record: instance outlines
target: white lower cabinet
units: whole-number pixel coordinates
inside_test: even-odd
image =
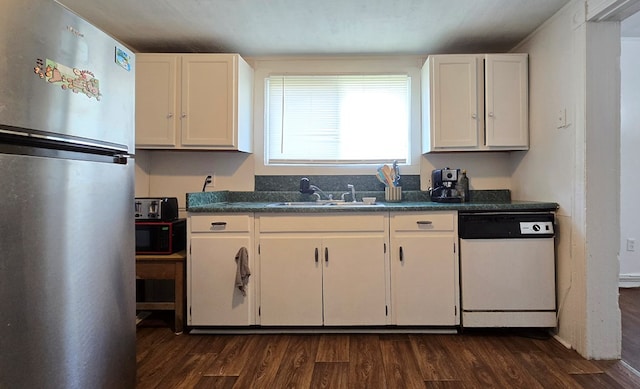
[[[450,326],[459,324],[459,293],[457,249],[457,218],[455,212],[428,212],[423,213],[391,213],[390,219],[391,241],[391,272],[392,320],[395,325],[406,325]]]
[[[452,326],[460,324],[457,237],[457,215],[455,211],[432,212],[329,213],[315,214],[190,214],[188,230],[189,251],[187,258],[187,275],[188,325],[195,326],[370,326],[388,325],[409,326]],[[245,296],[235,285],[237,267],[235,256],[243,246],[248,250],[251,273]]]
[[[323,239],[324,254],[323,273],[324,325],[385,325],[388,308],[385,302],[386,277],[385,266],[385,240],[381,237],[336,237]]]
[[[260,238],[260,280],[261,284],[260,295],[260,324],[265,325],[323,325],[322,298],[322,266],[319,260],[315,258],[315,252],[320,250],[318,240],[313,238],[268,236]]]
[[[267,215],[257,216],[260,270],[260,298],[259,321],[261,325],[269,326],[322,325],[332,326],[347,325],[384,325],[389,323],[388,310],[389,300],[388,269],[388,214],[380,214],[322,215],[287,216]]]
[[[189,249],[187,265],[187,286],[188,326],[228,326],[249,325],[254,323],[253,307],[254,291],[253,287],[255,275],[250,275],[245,296],[235,284],[237,267],[235,257],[241,248],[245,247],[248,251],[249,267],[252,273],[256,273],[253,257],[253,219],[251,215],[234,215],[217,214],[213,215],[190,215],[189,220]]]

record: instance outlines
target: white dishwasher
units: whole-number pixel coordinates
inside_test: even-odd
[[[554,214],[550,212],[512,213],[459,213],[461,303],[462,311],[461,327],[556,327],[556,308],[554,222]]]

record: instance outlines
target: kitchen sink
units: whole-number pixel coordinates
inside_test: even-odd
[[[348,202],[335,200],[333,201],[328,201],[306,202],[282,202],[274,203],[267,205],[270,207],[335,207],[340,207],[344,206],[349,207],[380,207],[385,205],[378,203],[370,204],[366,204],[362,202]]]
[[[374,207],[380,207],[385,205],[380,203],[367,204],[369,203],[359,202],[338,202],[332,205],[339,206],[355,206]]]
[[[268,206],[273,207],[322,207],[327,205],[330,203],[310,202],[279,202],[277,203],[273,203],[268,205]]]

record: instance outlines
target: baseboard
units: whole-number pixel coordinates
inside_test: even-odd
[[[136,317],[136,325],[140,324],[141,322],[149,316],[151,315],[151,312],[149,311],[138,311]]]
[[[623,360],[620,361],[620,362],[622,366],[632,373],[633,374],[638,377],[640,377],[640,372]]]
[[[242,328],[217,328],[213,327],[193,328],[189,331],[190,334],[199,335],[224,334],[455,334],[459,333],[458,328],[431,328],[427,327],[423,328],[414,327],[408,328],[376,327],[372,328],[362,327],[340,327],[336,328],[332,327],[314,327],[310,328],[298,327],[287,327],[281,328],[259,327],[254,326]]]
[[[573,348],[569,342],[562,338],[557,334],[552,333],[553,338],[561,344],[568,349],[573,349]]]
[[[627,288],[640,287],[640,274],[621,274],[619,277],[619,287],[623,288]]]

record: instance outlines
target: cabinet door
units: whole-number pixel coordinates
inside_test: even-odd
[[[335,238],[324,238],[323,262],[324,321],[324,325],[386,325],[386,285],[384,239],[380,237],[337,237]]]
[[[486,56],[485,65],[485,83],[486,105],[485,115],[486,125],[486,145],[516,148],[528,148],[528,77],[527,54],[492,54]]]
[[[181,140],[183,146],[210,146],[231,147],[236,146],[234,131],[236,127],[234,116],[235,102],[237,98],[235,90],[236,72],[236,56],[227,54],[205,54],[201,55],[185,55],[182,59],[182,131]]]
[[[190,299],[189,303],[191,311],[189,325],[250,325],[250,306],[249,301],[252,287],[251,276],[248,286],[247,296],[243,296],[241,292],[235,285],[236,267],[235,257],[240,248],[244,247],[248,248],[250,259],[252,254],[250,237],[206,236],[191,237],[190,274],[189,286],[190,290]]]
[[[391,259],[392,281],[392,297],[394,314],[397,325],[456,325],[455,276],[455,263],[454,242],[453,235],[422,235],[394,239]]]
[[[260,241],[260,325],[322,325],[322,267],[320,259],[321,243],[319,239],[304,238],[289,235],[282,237],[261,236]]]
[[[179,124],[178,100],[176,95],[179,91],[178,86],[179,79],[178,75],[179,57],[175,55],[151,54],[138,54],[136,60],[136,148],[172,147],[176,145],[176,134]]]
[[[429,57],[430,64],[429,69],[429,85],[431,97],[430,115],[430,137],[434,149],[459,148],[470,148],[477,147],[479,143],[479,130],[482,121],[479,115],[478,86],[478,58],[473,55],[445,55]]]

